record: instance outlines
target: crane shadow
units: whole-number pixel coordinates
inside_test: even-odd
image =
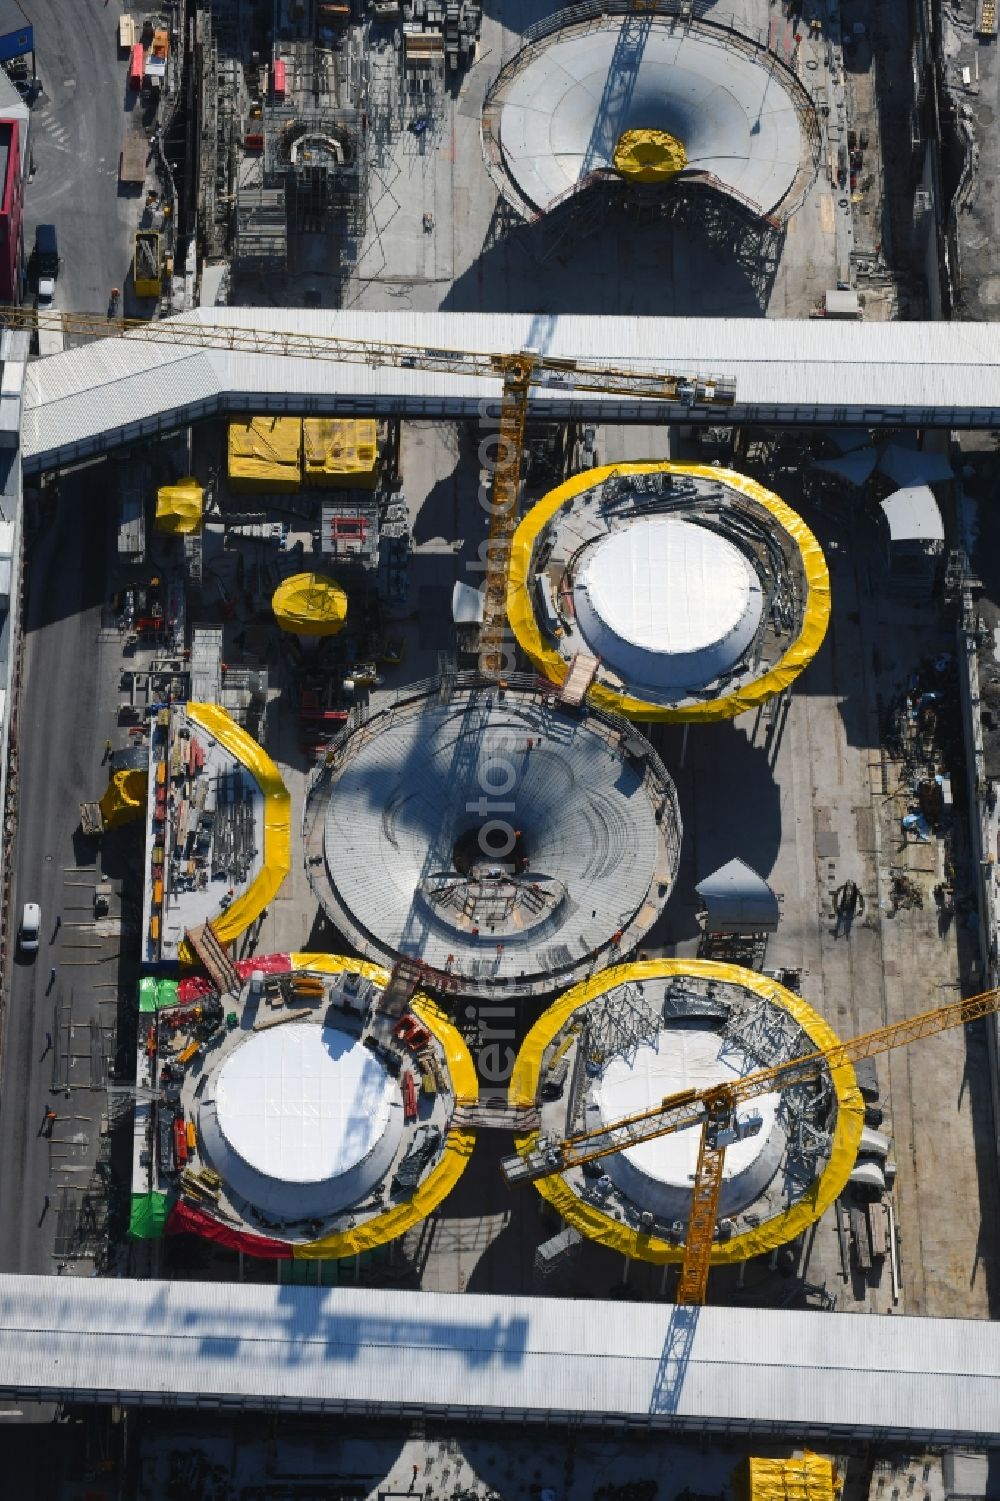
[[[655,1378],[648,1413],[672,1415],[678,1411],[695,1338],[700,1311],[699,1307],[675,1305],[672,1309],[662,1354]]]

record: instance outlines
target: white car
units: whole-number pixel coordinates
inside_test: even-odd
[[[36,953],[40,947],[41,913],[40,906],[36,903],[28,903],[24,904],[18,935],[18,941],[21,952],[28,954]]]

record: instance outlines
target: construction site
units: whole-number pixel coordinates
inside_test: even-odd
[[[0,1123],[12,1144],[0,1206],[0,1400],[18,1404],[17,1477],[43,1499],[421,1497],[426,1501],[900,1501],[987,1501],[1000,1367],[1000,1075],[991,613],[973,556],[993,535],[965,496],[987,475],[968,454],[1000,430],[990,327],[914,321],[941,306],[916,139],[904,173],[888,104],[887,20],[864,0],[779,7],[756,0],[588,0],[564,9],[513,0],[376,0],[253,7],[217,0],[154,16],[117,12],[109,62],[125,100],[119,181],[122,305],[77,294],[70,227],[55,302],[0,308],[15,517],[5,620],[4,1052]],[[68,1418],[49,1459],[30,1446],[50,1410]],[[29,339],[54,329],[63,352],[29,359]]]

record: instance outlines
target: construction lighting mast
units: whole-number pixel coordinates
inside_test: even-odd
[[[523,1154],[503,1159],[502,1168],[508,1184],[534,1181],[644,1142],[691,1127],[700,1127],[701,1135],[687,1234],[676,1300],[678,1304],[704,1304],[716,1226],[726,1146],[749,1132],[736,1116],[737,1107],[758,1097],[815,1080],[821,1071],[868,1058],[1000,1012],[1000,988],[940,1007],[854,1038],[702,1090],[687,1090],[664,1098],[658,1106],[561,1140],[542,1137]]]
[[[493,473],[484,588],[484,609],[479,641],[479,669],[486,678],[496,681],[503,677],[507,579],[513,535],[518,523],[525,429],[532,386],[673,402],[687,408],[734,405],[736,393],[734,381],[603,366],[591,362],[548,357],[532,349],[505,355],[216,324],[172,318],[162,320],[110,319],[101,315],[22,307],[0,307],[0,327],[56,329],[67,335],[99,338],[117,334],[141,341],[253,354],[329,361],[503,380],[497,462]]]

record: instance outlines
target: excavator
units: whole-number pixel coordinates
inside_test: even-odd
[[[478,667],[487,679],[498,681],[504,672],[503,640],[506,622],[506,585],[513,535],[517,525],[526,423],[532,389],[546,388],[672,402],[687,409],[731,407],[736,399],[735,381],[723,378],[672,374],[605,366],[590,361],[556,358],[530,348],[511,354],[485,353],[229,325],[185,321],[182,316],[149,321],[51,309],[12,306],[0,308],[0,328],[57,329],[67,336],[99,338],[117,334],[147,342],[346,363],[502,380],[497,463],[493,474]]]
[[[754,1117],[738,1117],[738,1107],[763,1096],[809,1082],[826,1069],[860,1061],[1000,1012],[1000,988],[939,1007],[828,1047],[699,1090],[690,1089],[665,1097],[657,1106],[561,1139],[546,1135],[527,1139],[520,1152],[502,1160],[501,1168],[509,1185],[540,1179],[683,1129],[697,1128],[701,1131],[688,1227],[675,1302],[682,1305],[700,1305],[705,1303],[727,1146],[753,1133]]]

